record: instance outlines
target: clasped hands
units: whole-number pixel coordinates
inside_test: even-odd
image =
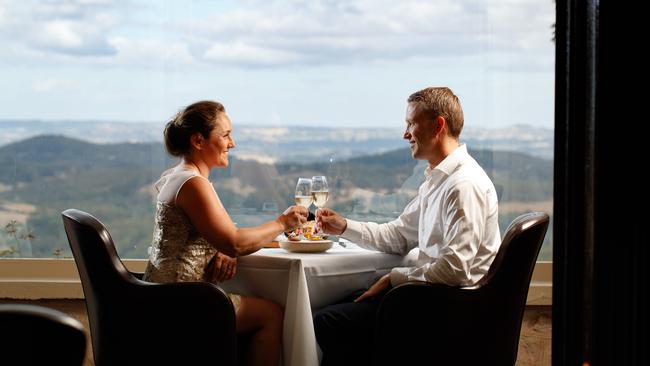
[[[215,255],[213,259],[213,264],[211,269],[212,273],[211,278],[219,282],[227,281],[235,276],[237,269],[237,258],[232,258],[220,252]]]

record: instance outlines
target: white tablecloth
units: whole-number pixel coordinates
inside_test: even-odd
[[[303,366],[318,365],[318,350],[312,320],[312,311],[337,302],[353,291],[369,287],[374,281],[394,267],[413,265],[417,256],[413,252],[405,257],[359,249],[344,249],[336,245],[325,253],[289,253],[282,249],[264,249],[252,255],[239,258],[237,275],[232,279],[221,284],[223,289],[230,292],[270,299],[285,306],[285,313],[283,335],[283,358],[285,366]]]

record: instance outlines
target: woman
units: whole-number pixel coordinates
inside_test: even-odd
[[[231,132],[231,123],[222,104],[211,101],[200,101],[187,107],[168,123],[164,133],[166,149],[171,155],[183,158],[179,165],[164,172],[155,185],[158,193],[152,253],[143,279],[154,282],[207,281],[216,283],[233,277],[236,270],[236,257],[255,252],[282,232],[301,225],[307,220],[307,210],[299,206],[292,206],[274,220],[253,228],[236,228],[208,178],[211,169],[228,167],[228,151],[235,147]],[[233,294],[229,294],[235,308],[237,334],[252,334],[246,363],[253,365],[277,365],[281,356],[283,309],[277,304],[264,299]]]

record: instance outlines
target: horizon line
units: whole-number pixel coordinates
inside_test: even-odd
[[[41,123],[45,124],[75,123],[119,124],[134,125],[142,124],[151,125],[163,125],[167,122],[139,121],[116,121],[92,119],[53,119],[49,120],[43,119],[22,119],[0,118],[0,124],[5,123]],[[298,127],[310,129],[346,129],[350,130],[374,128],[375,129],[384,129],[391,130],[396,129],[401,130],[402,126],[389,127],[385,126],[366,126],[362,125],[356,126],[348,124],[339,125],[317,126],[308,123],[304,124],[286,124],[282,125],[270,124],[264,124],[260,125],[249,122],[242,122],[235,124],[239,127],[274,128],[281,128]],[[466,126],[463,128],[474,129],[478,129],[495,130],[516,127],[531,127],[537,129],[554,130],[554,128],[543,126],[539,126],[522,122],[501,126]]]

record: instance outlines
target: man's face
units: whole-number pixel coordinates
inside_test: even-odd
[[[435,141],[435,131],[434,124],[431,118],[421,111],[419,106],[416,102],[412,102],[407,105],[405,121],[406,127],[403,138],[408,140],[413,158],[420,160],[430,160],[433,156],[433,149]]]

